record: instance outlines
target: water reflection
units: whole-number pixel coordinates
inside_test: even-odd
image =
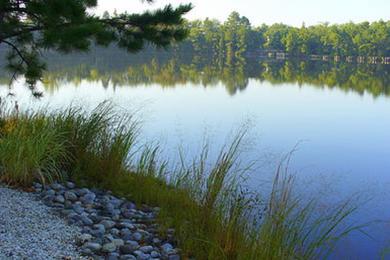
[[[181,86],[187,83],[197,84],[207,87],[212,87],[222,83],[231,96],[248,88],[249,79],[253,79],[261,82],[266,81],[278,86],[282,83],[291,83],[319,88],[336,88],[347,92],[352,91],[360,94],[369,93],[375,97],[382,95],[390,96],[390,65],[379,65],[339,63],[316,61],[293,61],[259,60],[251,59],[243,60],[232,65],[221,64],[212,60],[183,57],[176,58],[171,55],[165,55],[161,52],[142,56],[138,55],[120,55],[116,52],[99,54],[62,56],[50,54],[47,60],[49,70],[44,74],[43,83],[47,90],[53,90],[65,82],[70,82],[78,86],[84,80],[91,82],[98,82],[107,88],[111,83],[114,87],[158,84],[164,88]],[[10,75],[0,69],[0,85],[9,85]]]

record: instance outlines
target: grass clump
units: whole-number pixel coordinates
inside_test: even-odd
[[[127,115],[119,116],[109,103],[104,103],[88,113],[81,109],[73,108],[52,113],[40,113],[17,115],[10,113],[4,113],[1,119],[0,132],[0,179],[11,183],[28,186],[34,181],[38,180],[44,183],[60,178],[69,178],[83,185],[111,190],[117,195],[125,197],[138,203],[160,207],[159,220],[162,230],[173,227],[184,258],[211,259],[315,259],[327,256],[339,238],[355,228],[342,228],[341,224],[355,209],[346,204],[324,215],[316,214],[315,202],[305,203],[294,196],[292,190],[293,182],[286,172],[278,169],[271,194],[262,198],[248,191],[243,184],[247,168],[240,165],[240,145],[245,135],[245,131],[239,132],[229,145],[222,148],[220,153],[213,163],[209,163],[208,149],[206,145],[202,153],[189,164],[183,163],[169,172],[167,161],[160,160],[158,146],[142,145],[137,144],[138,125]]]
[[[49,182],[62,178],[60,165],[62,161],[67,160],[66,141],[64,137],[64,133],[53,128],[49,119],[39,114],[29,114],[19,115],[13,114],[6,119],[2,118],[1,122],[0,153],[0,180],[9,184],[26,186],[31,185],[32,182],[37,180],[43,183]]]

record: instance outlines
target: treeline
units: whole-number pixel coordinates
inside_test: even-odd
[[[263,25],[256,27],[252,26],[249,20],[245,16],[240,16],[237,12],[233,12],[224,23],[214,20],[207,19],[202,21],[189,21],[187,25],[189,29],[189,36],[186,41],[175,47],[178,53],[191,53],[198,59],[213,57],[216,61],[223,62],[228,64],[263,51],[275,51],[288,53],[292,56],[317,55],[344,56],[390,56],[390,21],[385,21],[354,23],[339,24],[332,25],[325,23],[312,26],[307,26],[303,25],[299,28],[283,24]]]
[[[310,55],[322,55],[346,57],[350,56],[375,57],[390,57],[390,21],[365,22],[359,23],[333,24],[323,23],[319,25],[295,27],[279,23],[271,25],[252,26],[248,19],[236,12],[232,12],[226,21],[222,23],[217,20],[207,19],[203,20],[187,21],[185,25],[189,32],[187,39],[171,47],[165,52],[158,51],[154,46],[145,46],[141,56],[155,55],[160,57],[163,55],[171,57],[183,56],[196,62],[211,58],[218,64],[233,64],[238,61],[240,62],[248,57],[258,57],[267,52],[282,52],[288,54],[290,58],[299,57],[306,57]],[[102,53],[116,53],[120,55],[129,55],[117,51],[117,47],[111,46],[106,49],[98,47],[91,49]],[[0,45],[0,61],[4,55],[4,46]]]

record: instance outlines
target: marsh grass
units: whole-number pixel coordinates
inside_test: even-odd
[[[49,119],[39,114],[29,114],[19,115],[13,114],[5,120],[3,117],[1,120],[2,129],[0,141],[0,168],[1,166],[0,180],[9,184],[30,185],[34,180],[38,180],[43,183],[50,182],[61,178],[60,162],[68,159],[66,149],[66,141],[64,133],[52,127]]]
[[[271,194],[261,197],[248,191],[244,184],[248,167],[242,167],[240,163],[240,146],[245,136],[245,131],[240,131],[230,143],[222,148],[217,158],[213,161],[209,159],[209,150],[207,144],[198,157],[188,164],[181,158],[181,164],[169,171],[167,161],[161,160],[161,151],[157,145],[140,145],[137,141],[139,128],[130,115],[119,116],[110,103],[103,103],[91,112],[87,113],[81,109],[75,108],[49,113],[42,112],[30,114],[3,113],[0,128],[0,178],[4,181],[27,186],[37,180],[45,183],[62,178],[69,178],[82,185],[112,190],[116,194],[130,199],[140,204],[146,204],[161,207],[158,219],[163,233],[166,228],[174,228],[176,237],[184,258],[211,259],[315,259],[327,256],[339,238],[359,227],[342,227],[342,223],[356,209],[349,204],[345,204],[324,215],[317,215],[315,201],[305,202],[294,196],[293,189],[293,179],[282,166],[278,167]]]

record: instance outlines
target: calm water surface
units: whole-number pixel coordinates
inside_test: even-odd
[[[388,68],[351,68],[339,65],[299,64],[294,72],[294,65],[286,63],[265,64],[261,63],[247,64],[242,68],[214,69],[210,66],[199,66],[191,72],[187,66],[166,62],[164,66],[151,63],[144,66],[123,64],[118,68],[102,68],[96,62],[85,66],[62,68],[60,64],[45,77],[44,95],[39,101],[31,95],[20,79],[11,90],[16,95],[8,99],[17,100],[21,109],[35,109],[46,106],[52,109],[67,106],[72,103],[91,108],[108,98],[125,110],[137,112],[143,123],[143,137],[147,140],[157,140],[163,145],[166,157],[173,158],[177,157],[177,148],[181,144],[189,158],[197,154],[206,135],[215,146],[222,145],[239,125],[250,124],[250,131],[245,156],[247,160],[258,159],[258,168],[249,176],[251,188],[260,191],[268,185],[278,160],[298,143],[298,150],[294,155],[290,169],[296,176],[297,190],[306,196],[321,198],[324,208],[350,198],[363,203],[349,223],[361,223],[377,220],[384,221],[373,224],[366,230],[372,238],[356,232],[343,241],[333,257],[337,259],[378,259],[381,250],[390,243],[390,104]],[[9,91],[3,80],[0,96],[5,97]]]

